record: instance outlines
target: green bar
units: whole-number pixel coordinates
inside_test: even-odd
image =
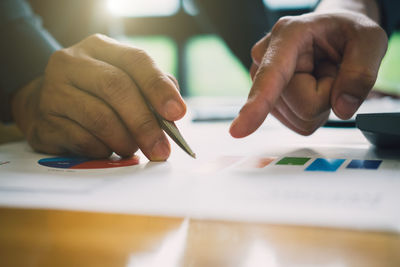
[[[296,165],[300,166],[303,165],[310,160],[310,158],[300,157],[285,157],[276,163],[276,165]]]

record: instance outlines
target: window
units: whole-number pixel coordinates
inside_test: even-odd
[[[197,13],[188,0],[106,0],[106,5],[113,18],[111,32],[115,38],[144,49],[153,57],[162,70],[172,74],[179,80],[183,96],[246,96],[251,85],[250,78],[248,72],[219,37],[203,31],[194,20],[193,15]],[[269,8],[280,9],[299,7],[309,7],[315,4],[316,0],[263,0]]]
[[[311,8],[312,7],[316,4],[318,0],[264,0],[264,4],[270,8],[273,9],[284,9],[291,8],[289,9],[298,8],[302,8],[307,7]]]
[[[131,17],[162,16],[168,16],[172,15],[178,11],[180,4],[179,0],[124,0],[107,0],[107,7],[111,13],[115,16]]]
[[[176,76],[177,74],[177,47],[174,41],[170,38],[166,36],[158,35],[142,37],[144,36],[135,37],[133,36],[120,38],[120,42],[121,41],[140,48],[143,49],[152,56],[156,63],[163,71]]]
[[[188,80],[187,84],[190,96],[246,96],[251,85],[249,76],[247,71],[239,61],[230,51],[223,41],[219,37],[212,35],[199,35],[190,39],[187,44],[185,57],[187,61],[187,74]]]
[[[375,85],[375,89],[384,93],[396,95],[400,95],[400,80],[399,73],[400,65],[399,61],[400,57],[400,32],[395,32],[391,37],[389,41],[389,45],[387,53],[383,60],[379,73],[377,81]]]

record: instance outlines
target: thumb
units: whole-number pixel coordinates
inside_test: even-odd
[[[382,33],[378,33],[378,36],[372,35],[368,36],[365,32],[360,38],[354,38],[346,44],[340,69],[332,90],[331,97],[331,103],[334,113],[341,119],[350,119],[365,99],[372,88],[375,84],[380,64],[387,48],[387,38],[385,32]],[[381,38],[377,40],[384,40],[382,41],[376,41],[379,35]]]

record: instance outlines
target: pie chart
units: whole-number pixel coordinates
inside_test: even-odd
[[[113,156],[107,159],[92,159],[81,157],[58,157],[44,158],[39,160],[38,164],[43,166],[52,168],[69,169],[100,169],[120,167],[133,166],[139,164],[139,158],[137,155],[127,158],[121,158],[117,156]]]

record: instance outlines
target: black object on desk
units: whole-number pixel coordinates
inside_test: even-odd
[[[396,112],[394,113],[374,113],[358,114],[356,118],[356,125],[362,132],[367,139],[378,148],[395,148],[400,149],[400,112]]]
[[[355,119],[344,120],[334,119],[329,119],[323,126],[323,127],[334,128],[352,128],[356,127]]]

